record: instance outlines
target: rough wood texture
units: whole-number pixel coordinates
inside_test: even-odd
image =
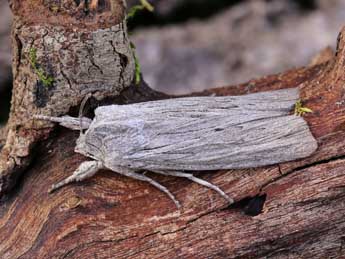
[[[320,147],[310,158],[262,168],[242,170],[225,170],[199,176],[218,185],[227,192],[233,194],[236,201],[242,201],[229,208],[224,208],[224,201],[215,193],[185,180],[168,177],[156,177],[162,182],[182,201],[183,210],[177,211],[166,196],[147,184],[119,176],[107,170],[84,183],[67,187],[52,195],[45,194],[50,185],[67,176],[69,171],[74,169],[85,159],[73,151],[77,133],[61,129],[41,146],[39,153],[40,159],[35,162],[14,194],[0,205],[0,255],[4,258],[188,258],[342,258],[345,253],[345,217],[345,131],[344,72],[345,52],[344,29],[340,36],[336,57],[329,62],[312,67],[298,69],[252,81],[241,85],[210,90],[194,95],[230,95],[294,87],[299,86],[304,104],[315,111],[305,117]],[[117,97],[117,102],[148,100],[167,97],[155,93],[146,88],[131,87],[123,93],[122,99]],[[250,202],[247,198],[260,193],[267,194],[263,212],[255,217],[244,215],[243,210]]]
[[[129,86],[133,78],[134,72],[134,59],[127,35],[124,4],[122,0],[102,1],[102,8],[94,12],[88,11],[77,6],[76,1],[62,1],[12,0],[10,3],[15,16],[12,33],[13,51],[13,73],[14,81],[10,117],[6,127],[7,135],[6,141],[0,156],[0,196],[14,185],[18,176],[29,163],[32,157],[31,151],[37,141],[47,136],[53,125],[47,122],[33,123],[32,114],[52,115],[56,116],[66,114],[73,107],[77,106],[84,97],[89,93],[99,100],[109,97],[118,96],[121,91]]]

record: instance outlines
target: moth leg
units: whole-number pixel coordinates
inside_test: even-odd
[[[73,130],[77,130],[88,129],[92,121],[92,120],[86,117],[78,118],[73,117],[69,116],[55,117],[46,116],[42,115],[34,115],[33,119],[42,120],[53,122],[56,122],[60,124],[62,126]]]
[[[117,168],[113,171],[115,171],[120,174],[131,178],[147,182],[154,186],[161,191],[168,195],[170,199],[174,202],[177,208],[179,208],[181,207],[180,203],[170,191],[164,186],[152,179],[142,174],[137,173],[133,170],[126,168],[120,167],[122,168]]]
[[[235,201],[231,198],[222,190],[217,186],[204,180],[200,178],[195,177],[193,174],[180,172],[176,171],[156,171],[156,170],[152,172],[158,173],[164,175],[187,178],[192,181],[211,189],[217,192],[225,199],[231,204]]]
[[[100,169],[104,169],[103,163],[98,161],[86,161],[82,163],[81,163],[79,167],[76,169],[72,175],[56,184],[52,185],[51,189],[49,190],[49,194],[50,193],[72,182],[77,182],[91,177],[97,173]]]

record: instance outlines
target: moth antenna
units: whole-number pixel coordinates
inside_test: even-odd
[[[80,134],[83,134],[83,129],[82,125],[83,121],[82,118],[84,109],[86,104],[88,100],[92,95],[91,93],[90,93],[86,95],[83,99],[80,106],[79,111],[79,115],[78,115],[80,127]]]

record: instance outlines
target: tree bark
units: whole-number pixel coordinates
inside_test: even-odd
[[[170,189],[182,203],[183,207],[179,212],[165,195],[148,184],[123,177],[108,171],[103,171],[91,179],[67,186],[52,195],[46,195],[50,185],[68,176],[85,158],[73,152],[78,133],[60,128],[38,147],[37,158],[14,193],[0,204],[0,258],[176,258],[342,258],[345,254],[344,235],[345,225],[345,148],[345,102],[344,97],[345,28],[339,35],[338,48],[334,58],[324,63],[309,67],[297,69],[251,81],[241,85],[208,90],[194,95],[234,95],[293,87],[300,87],[303,104],[314,111],[304,116],[318,142],[319,148],[311,157],[297,161],[261,168],[242,170],[225,170],[200,174],[196,172],[198,176],[216,184],[237,201],[233,206],[225,207],[223,199],[213,192],[187,180],[151,175]],[[123,103],[145,101],[170,97],[153,91],[144,85],[138,86],[132,85],[115,98],[109,98],[109,102]],[[248,211],[258,199],[264,202],[263,210],[252,217]]]
[[[42,1],[32,0],[11,0],[10,5],[14,15],[12,35],[13,55],[13,73],[14,81],[10,116],[6,127],[7,137],[0,156],[0,196],[10,190],[23,170],[29,165],[36,142],[47,136],[53,127],[51,123],[33,121],[32,116],[38,114],[58,116],[68,113],[72,107],[76,107],[85,96],[91,93],[93,97],[99,100],[109,97],[118,96],[121,91],[129,86],[134,76],[134,59],[127,34],[125,16],[125,3],[121,0],[108,0],[98,1],[97,9],[92,9],[94,0],[90,4],[86,1],[58,0],[46,0]]]

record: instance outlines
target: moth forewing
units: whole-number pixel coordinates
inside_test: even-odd
[[[94,139],[103,139],[103,149],[106,155],[105,162],[109,167],[114,165],[138,169],[157,170],[203,170],[232,169],[263,166],[294,160],[308,156],[316,150],[317,144],[303,118],[289,114],[298,98],[298,91],[294,89],[284,90],[240,96],[224,97],[204,97],[182,98],[128,105],[116,105],[99,107],[96,111],[96,117],[87,136],[88,143],[92,143]]]

